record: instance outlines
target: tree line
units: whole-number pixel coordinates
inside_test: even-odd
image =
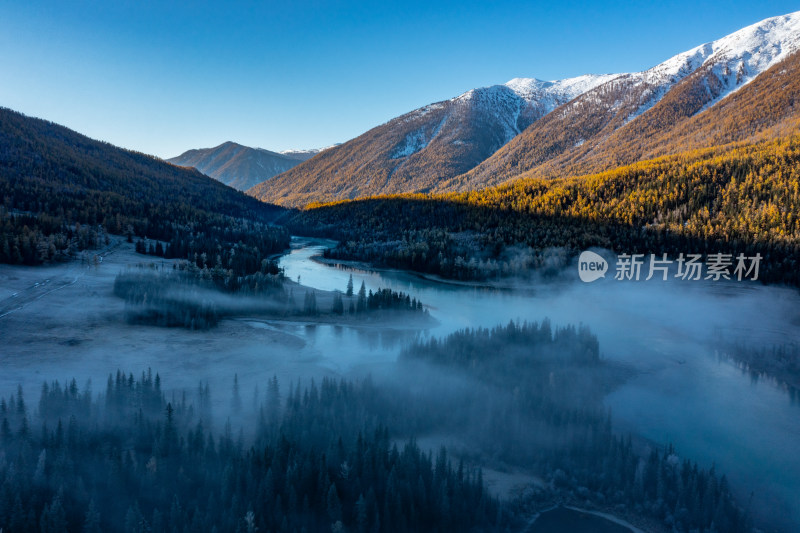
[[[248,315],[284,317],[338,315],[351,317],[357,322],[396,317],[399,312],[426,318],[430,315],[421,302],[407,294],[386,288],[368,291],[363,282],[357,294],[343,294],[339,291],[328,293],[311,288],[297,287],[287,283],[283,274],[274,262],[265,260],[262,264],[263,270],[246,276],[233,276],[231,270],[200,268],[192,262],[175,263],[171,268],[154,263],[137,265],[119,273],[115,278],[113,289],[114,294],[125,301],[124,319],[129,323],[204,330],[214,327],[225,317]],[[244,298],[231,299],[225,297],[228,292]],[[302,302],[294,294],[303,291]]]

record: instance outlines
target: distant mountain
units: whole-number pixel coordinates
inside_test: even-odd
[[[293,167],[317,154],[321,150],[291,150],[278,153],[259,148],[252,148],[232,142],[226,142],[213,148],[199,149],[190,150],[176,157],[170,158],[168,162],[181,166],[193,167],[205,174],[225,184],[240,190],[245,190]]]
[[[550,82],[533,79],[517,78],[505,84],[471,90],[453,99],[429,105],[392,120],[348,142],[333,148],[269,181],[255,187],[248,192],[260,198],[289,205],[301,205],[309,202],[387,193],[430,190],[440,182],[470,170],[530,125],[556,108],[588,90],[612,79],[617,75],[592,75]]]
[[[683,150],[781,135],[796,126],[794,104],[798,82],[794,54],[800,47],[800,12],[763,20],[720,39],[689,50],[643,72],[602,76],[587,76],[554,82],[516,78],[504,85],[473,90],[451,100],[433,104],[397,118],[248,191],[260,199],[297,207],[312,202],[403,192],[440,192],[474,190],[524,176],[562,176],[593,172]]]

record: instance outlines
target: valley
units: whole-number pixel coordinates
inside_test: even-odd
[[[0,533],[434,533],[465,532],[574,533],[789,533],[800,529],[800,209],[800,12],[777,15],[749,2],[721,10],[698,5],[662,6],[459,5],[457,17],[439,5],[375,6],[239,6],[111,5],[90,13],[83,7],[10,5],[0,47],[15,44],[0,60],[9,77],[1,89],[0,149]]]
[[[265,318],[255,315],[223,320],[214,328],[204,331],[127,324],[123,318],[123,301],[113,295],[112,287],[119,270],[147,260],[122,239],[115,240],[102,262],[72,263],[36,272],[22,267],[2,267],[4,306],[27,288],[72,277],[75,281],[43,294],[0,318],[5,339],[1,388],[7,396],[20,383],[26,391],[36,391],[42,383],[75,376],[99,386],[120,367],[137,374],[152,368],[171,378],[168,394],[193,396],[199,382],[211,387],[213,412],[223,414],[229,407],[229,391],[235,375],[245,402],[275,376],[282,383],[327,378],[362,379],[368,375],[377,385],[399,391],[410,386],[416,401],[429,402],[446,387],[460,391],[459,378],[441,376],[430,368],[406,384],[408,369],[398,361],[398,353],[413,342],[445,336],[464,327],[492,327],[514,321],[552,320],[556,324],[583,323],[598,335],[602,359],[624,377],[600,396],[611,414],[615,432],[640,435],[642,447],[671,445],[706,467],[713,465],[727,476],[734,492],[745,498],[752,490],[755,517],[762,523],[784,528],[798,521],[791,504],[800,469],[784,446],[800,436],[792,433],[798,406],[795,395],[770,379],[757,379],[721,355],[716,346],[744,340],[762,346],[796,343],[798,298],[794,291],[764,287],[737,288],[734,284],[673,287],[669,284],[576,286],[574,282],[535,283],[510,291],[437,283],[400,271],[374,271],[328,266],[311,259],[336,243],[295,238],[292,251],[278,260],[287,277],[324,292],[344,289],[352,273],[357,287],[362,280],[369,291],[386,288],[407,293],[424,302],[435,321],[413,329],[406,321],[368,324],[307,318]],[[509,469],[508,460],[483,458],[474,436],[446,437],[452,447],[454,439],[473,443],[450,448],[486,465],[488,483],[494,484],[492,469]],[[610,510],[636,524],[640,514],[594,503],[589,507]],[[519,440],[494,437],[495,454]],[[732,310],[747,309],[761,317],[759,323]],[[780,522],[773,514],[776,504],[782,509]],[[246,436],[253,426],[240,419]],[[59,353],[57,366],[46,354]],[[434,426],[429,429],[438,434],[448,426]],[[574,394],[565,388],[566,399]]]

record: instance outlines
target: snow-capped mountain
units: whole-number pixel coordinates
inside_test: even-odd
[[[666,153],[678,147],[700,147],[712,142],[733,142],[786,118],[794,108],[785,102],[779,106],[783,115],[761,110],[772,117],[765,122],[760,115],[740,113],[742,123],[728,127],[723,136],[701,117],[729,120],[713,110],[766,73],[773,77],[800,47],[800,12],[763,20],[724,37],[676,55],[644,72],[609,75],[590,75],[548,82],[530,78],[516,78],[502,85],[474,89],[449,100],[428,105],[383,124],[342,145],[332,149],[249,191],[264,200],[290,205],[387,193],[470,190],[506,181],[522,174],[561,175],[598,170]],[[756,99],[752,90],[737,100],[757,104],[759,99],[782,97],[763,93]],[[727,117],[742,111],[726,104]]]
[[[561,105],[590,89],[619,75],[588,75],[567,80],[543,81],[532,78],[516,78],[505,84],[473,89],[447,101],[426,106],[402,117],[404,122],[420,120],[436,111],[445,110],[444,115],[432,130],[425,124],[406,134],[402,141],[395,146],[390,156],[394,160],[403,159],[425,149],[438,136],[453,137],[452,132],[457,126],[464,126],[460,122],[466,115],[479,115],[485,120],[490,120],[497,131],[492,132],[498,148],[509,141],[536,120]],[[458,145],[467,141],[456,138],[449,140]]]
[[[211,148],[190,150],[176,157],[166,160],[174,165],[193,167],[205,174],[225,184],[240,190],[245,190],[293,167],[317,154],[321,150],[290,150],[279,153],[259,148],[252,148],[232,142],[226,142],[218,146]]]
[[[525,173],[553,176],[594,171],[670,152],[676,137],[690,133],[691,119],[712,108],[797,52],[800,47],[800,12],[767,19],[739,30],[729,35],[679,54],[643,72],[624,74],[590,89],[535,124],[466,174],[440,183],[436,190],[468,190],[503,182]],[[696,139],[689,147],[707,146],[714,136],[707,136],[706,140]]]
[[[387,122],[348,142],[330,149],[309,161],[252,189],[251,194],[296,205],[312,201],[377,194],[429,190],[442,181],[470,170],[537,120],[587,90],[613,79],[616,75],[588,75],[572,79],[552,81],[518,78],[504,84],[470,90],[452,99],[425,106]]]
[[[451,100],[455,105],[477,108],[488,115],[494,114],[500,124],[504,126],[505,138],[503,144],[509,141],[536,120],[549,113],[555,108],[600,85],[620,76],[619,74],[609,74],[605,75],[586,75],[562,80],[544,81],[533,78],[516,78],[504,84],[471,90]]]

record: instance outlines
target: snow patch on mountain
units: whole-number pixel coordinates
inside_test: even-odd
[[[451,100],[457,110],[481,114],[485,117],[495,120],[503,129],[503,144],[520,133],[519,118],[529,104],[506,85],[495,85],[471,90]]]
[[[445,102],[437,102],[423,107],[413,111],[401,117],[404,122],[421,118],[425,116],[431,112],[436,110],[441,109],[445,106]]]
[[[600,85],[609,82],[623,74],[610,74],[594,75],[590,74],[561,80],[545,81],[534,78],[515,78],[502,85],[497,85],[471,90],[451,100],[465,102],[484,96],[485,100],[490,100],[484,95],[488,95],[496,101],[522,100],[524,104],[542,106],[546,115],[555,108]]]
[[[425,148],[430,143],[425,134],[424,129],[418,129],[406,135],[403,142],[394,150],[391,156],[392,159],[397,159],[409,156]]]
[[[424,126],[407,134],[399,145],[395,147],[390,156],[391,159],[399,159],[407,157],[425,148],[439,134],[448,118],[446,115],[430,133],[426,132],[426,127]]]
[[[294,149],[284,150],[277,153],[290,157],[303,157],[305,156],[310,157],[324,151],[335,147],[340,145],[342,143],[336,143],[331,145],[320,148],[312,149]]]

